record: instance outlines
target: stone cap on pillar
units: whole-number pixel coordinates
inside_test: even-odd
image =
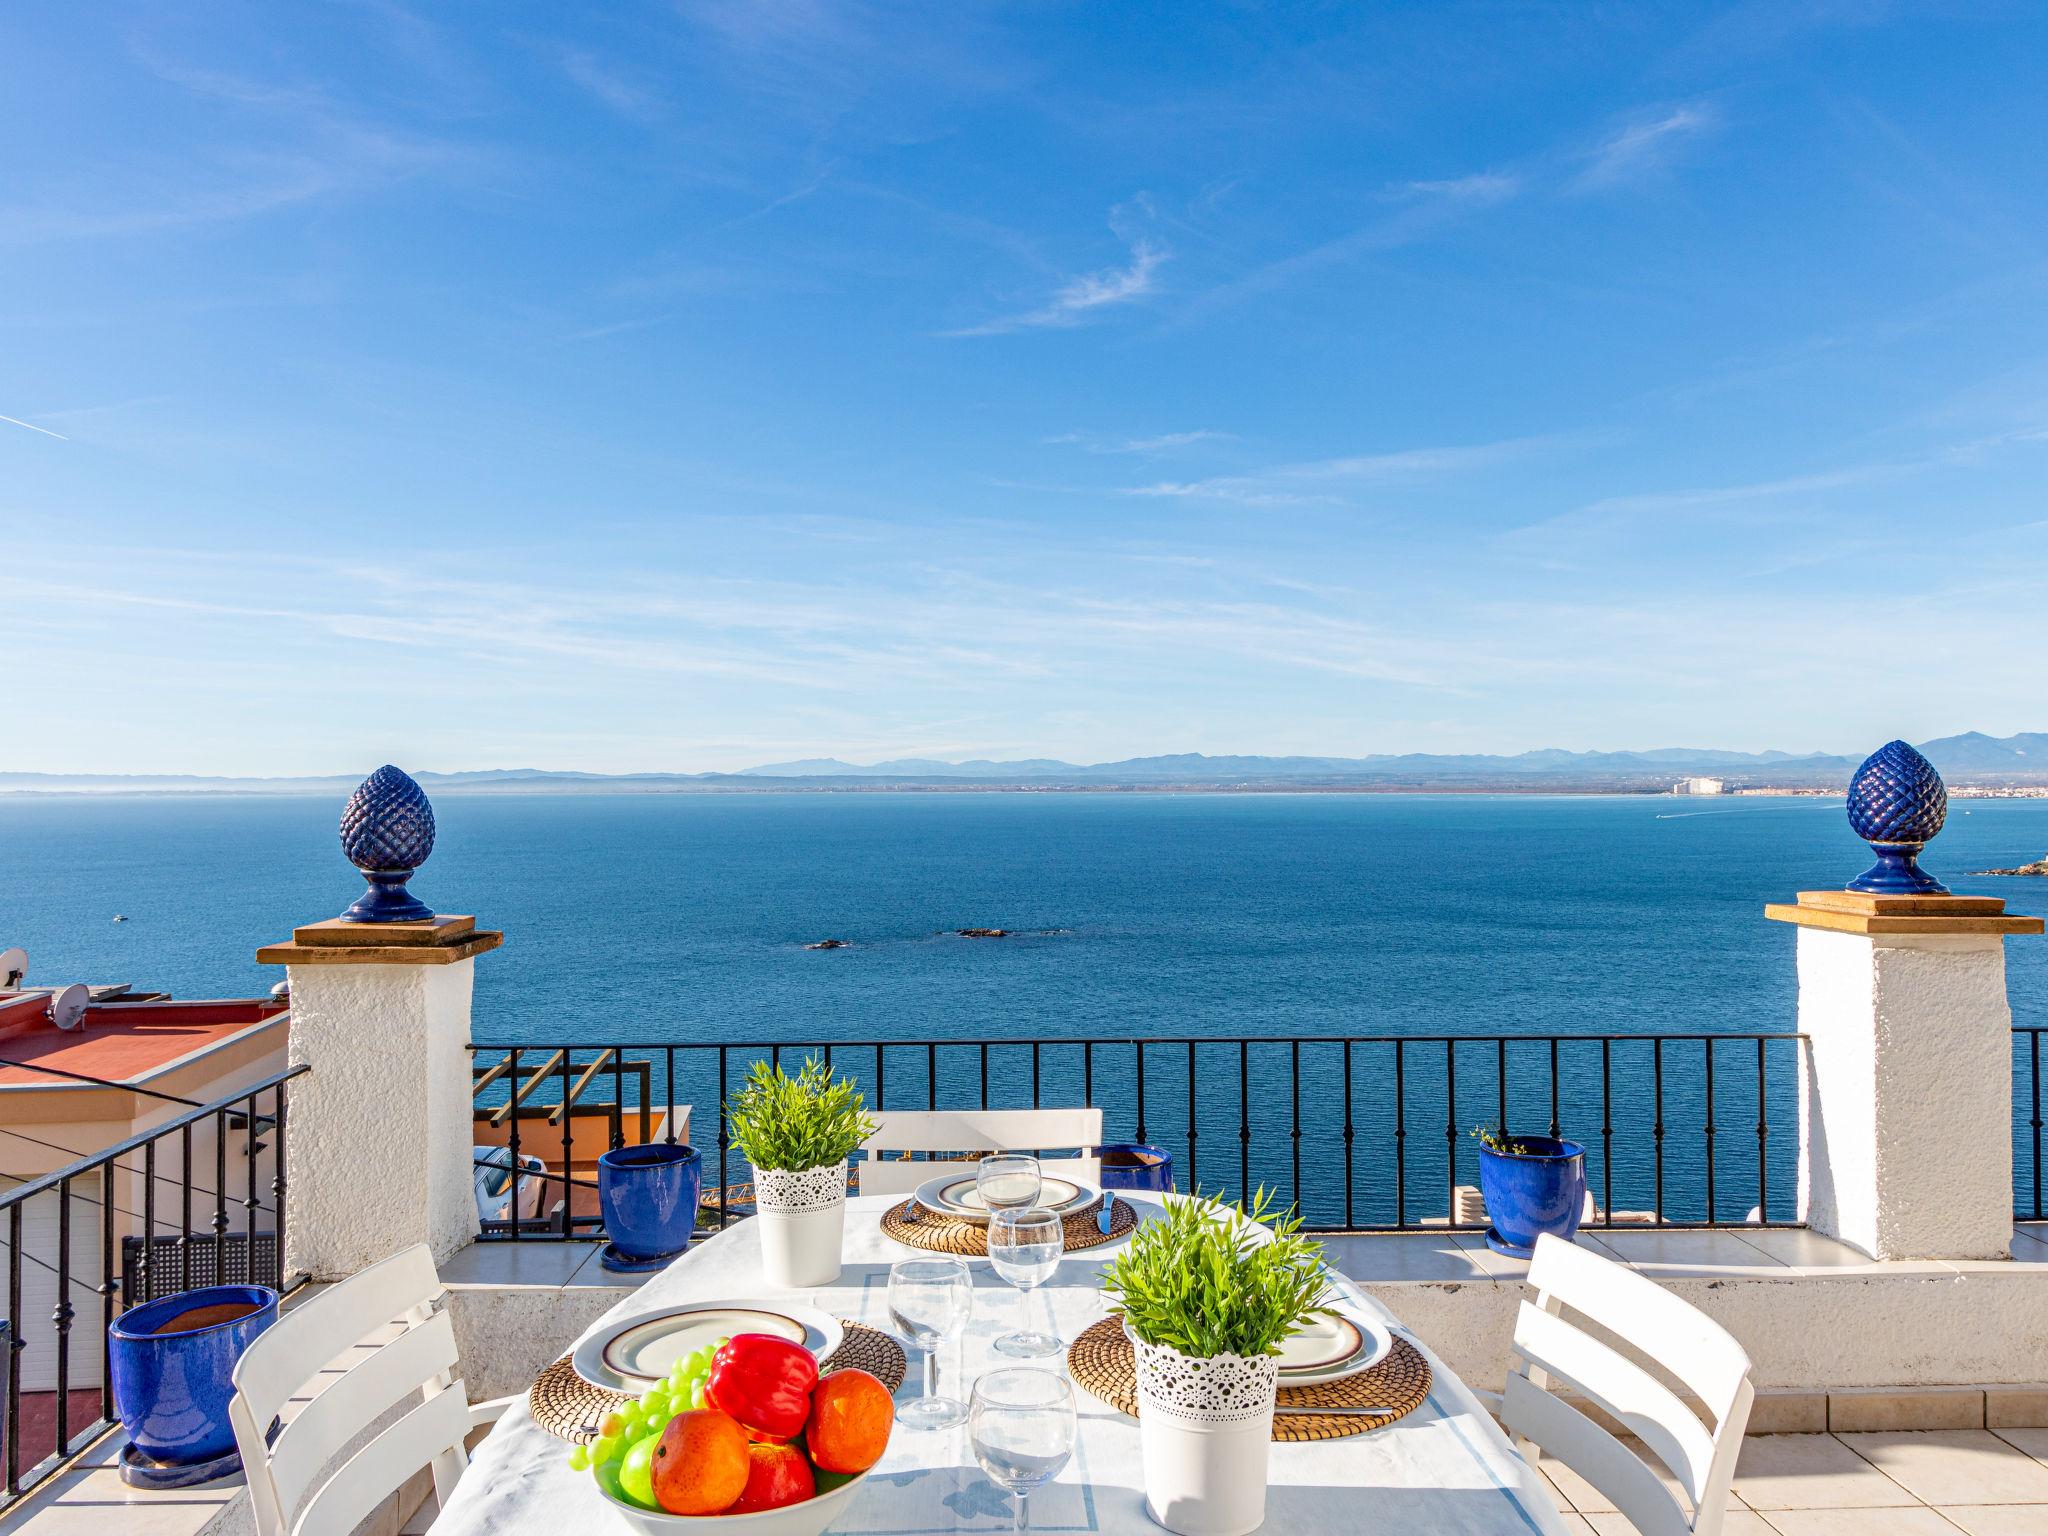
[[[2006,913],[2002,898],[1947,895],[1878,894],[1840,890],[1800,891],[1796,904],[1770,903],[1764,909],[1767,919],[1805,927],[1868,935],[1926,936],[1943,935],[2039,935],[2045,931],[2042,917]]]
[[[333,919],[295,928],[291,941],[262,947],[255,954],[258,964],[307,965],[442,965],[468,959],[501,946],[502,931],[477,930],[473,916],[441,914],[427,920],[367,923]]]

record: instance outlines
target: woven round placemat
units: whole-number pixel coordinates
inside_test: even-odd
[[[625,1395],[592,1385],[575,1373],[572,1356],[566,1356],[545,1369],[529,1393],[529,1403],[536,1422],[549,1433],[572,1444],[587,1444],[597,1439],[600,1420],[627,1400]],[[903,1384],[908,1364],[902,1346],[890,1333],[842,1319],[844,1331],[841,1344],[821,1367],[820,1376],[855,1367],[875,1376],[893,1393]]]
[[[982,1257],[987,1255],[987,1227],[983,1223],[937,1215],[916,1205],[915,1200],[891,1207],[882,1217],[881,1230],[896,1241],[924,1250],[961,1256]],[[1099,1201],[1064,1218],[1065,1250],[1072,1253],[1122,1239],[1138,1226],[1137,1213],[1129,1201],[1118,1199],[1112,1209],[1112,1230],[1105,1236],[1098,1224]],[[916,1220],[907,1219],[913,1207],[916,1211]]]
[[[1406,1339],[1396,1336],[1391,1352],[1375,1367],[1326,1385],[1280,1388],[1277,1406],[1284,1409],[1384,1406],[1396,1411],[1381,1415],[1275,1413],[1272,1438],[1280,1442],[1303,1442],[1345,1438],[1378,1429],[1410,1413],[1428,1397],[1432,1380],[1430,1365],[1418,1349]],[[1075,1339],[1067,1354],[1075,1383],[1127,1416],[1136,1417],[1138,1409],[1134,1352],[1118,1318],[1110,1317],[1091,1325]]]

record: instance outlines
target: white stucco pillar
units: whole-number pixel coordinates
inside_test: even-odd
[[[2013,1203],[2011,1136],[2011,1017],[2005,988],[2005,936],[2042,933],[2042,919],[2008,915],[1999,899],[1949,896],[1884,896],[1828,891],[1799,893],[1798,903],[1766,906],[1767,917],[1797,925],[1798,1022],[1809,1041],[1801,1085],[1800,1207],[1810,1226],[1880,1259],[2009,1257]]]
[[[285,1269],[321,1280],[339,1278],[422,1240],[442,1259],[471,1240],[477,1228],[472,1167],[471,1075],[467,1048],[475,957],[501,944],[501,933],[475,930],[473,918],[443,915],[420,923],[318,923],[295,930],[292,942],[260,949],[259,962],[287,965],[292,1005],[289,1060],[311,1069],[290,1082],[286,1126]]]

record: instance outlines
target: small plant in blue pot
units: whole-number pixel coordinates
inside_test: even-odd
[[[235,1391],[231,1374],[250,1342],[278,1318],[279,1292],[259,1285],[221,1285],[181,1293],[131,1308],[109,1325],[109,1360],[116,1413],[130,1441],[120,1457],[123,1481],[144,1488],[189,1487],[241,1472],[241,1465],[228,1408]]]
[[[1586,1195],[1585,1148],[1576,1142],[1547,1136],[1515,1136],[1478,1127],[1471,1133],[1480,1143],[1481,1193],[1491,1225],[1485,1239],[1493,1250],[1516,1257],[1530,1257],[1538,1236],[1549,1234],[1571,1242],[1581,1222]]]
[[[646,1272],[660,1267],[686,1250],[695,1228],[702,1183],[701,1154],[690,1145],[655,1143],[615,1148],[598,1160],[599,1201],[605,1229],[611,1240],[600,1256],[603,1268],[616,1272]]]

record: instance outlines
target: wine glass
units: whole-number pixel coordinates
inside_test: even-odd
[[[1042,1190],[1042,1178],[1038,1160],[1030,1155],[996,1152],[980,1159],[977,1171],[977,1191],[983,1205],[989,1212],[1028,1209],[1036,1205]]]
[[[1069,1460],[1077,1434],[1076,1408],[1071,1388],[1062,1376],[1043,1369],[1011,1367],[982,1374],[974,1384],[968,1418],[972,1448],[984,1473],[1015,1496],[1015,1532],[1028,1530],[1028,1495],[1054,1478]]]
[[[891,1268],[888,1285],[888,1302],[892,1319],[911,1344],[925,1354],[923,1396],[898,1408],[897,1419],[913,1429],[937,1429],[958,1425],[967,1415],[967,1407],[958,1400],[937,1395],[938,1352],[946,1338],[962,1329],[972,1312],[972,1288],[969,1270],[957,1259],[938,1257],[900,1261]]]
[[[1065,1250],[1064,1223],[1056,1211],[1033,1209],[992,1212],[988,1230],[988,1252],[994,1272],[1020,1291],[1022,1315],[1028,1317],[1030,1291],[1053,1277]],[[1063,1342],[1054,1334],[1033,1331],[1026,1327],[997,1339],[993,1347],[1004,1355],[1028,1358],[1058,1353]]]

